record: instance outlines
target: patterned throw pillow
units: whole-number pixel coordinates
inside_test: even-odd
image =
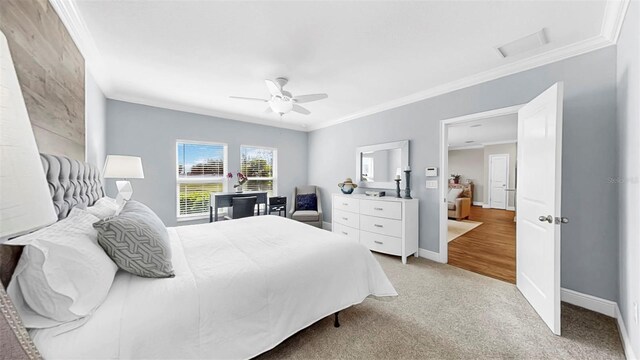
[[[302,211],[307,210],[313,211],[317,211],[317,198],[315,193],[308,194],[302,194],[296,195],[296,210]]]
[[[169,236],[165,226],[153,211],[146,206],[136,201],[128,201],[118,216],[101,220],[93,225],[98,231],[98,242],[120,269],[141,277],[158,278],[175,277],[171,259],[171,248]]]

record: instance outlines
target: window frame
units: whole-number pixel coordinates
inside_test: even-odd
[[[228,144],[222,142],[204,141],[190,140],[176,139],[175,144],[175,168],[176,192],[175,196],[176,204],[176,218],[178,222],[183,221],[188,221],[209,218],[209,212],[195,214],[181,215],[180,212],[180,184],[203,184],[222,183],[222,192],[228,192],[228,181],[226,181],[226,175],[229,171],[228,156]],[[221,177],[202,177],[190,179],[186,178],[180,178],[179,171],[179,151],[178,144],[222,146],[223,148],[223,173]]]
[[[241,144],[239,153],[240,157],[240,171],[242,171],[242,156],[244,147],[253,148],[263,149],[272,151],[273,155],[273,160],[272,169],[273,177],[247,177],[248,181],[251,180],[271,180],[273,185],[272,188],[272,197],[278,196],[278,148],[271,147],[267,146],[257,145]]]

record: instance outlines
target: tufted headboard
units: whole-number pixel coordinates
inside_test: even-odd
[[[65,157],[44,154],[40,154],[42,163],[46,176],[55,210],[59,220],[64,219],[68,214],[72,208],[79,205],[84,207],[93,205],[96,201],[104,196],[104,192],[101,179],[100,171],[94,165]]]
[[[66,218],[73,207],[80,206],[84,207],[93,205],[96,201],[104,196],[104,192],[100,172],[94,165],[65,157],[45,154],[40,154],[43,167],[49,187],[54,207],[59,220]],[[22,252],[22,246],[14,246],[0,245],[0,280],[6,288]]]

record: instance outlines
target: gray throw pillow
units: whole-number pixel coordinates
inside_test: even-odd
[[[163,223],[151,209],[137,201],[128,201],[123,208],[119,215],[99,221],[92,225],[98,230],[98,242],[112,260],[117,264],[120,269],[141,277],[158,278],[175,277],[171,261],[171,247],[168,233]]]

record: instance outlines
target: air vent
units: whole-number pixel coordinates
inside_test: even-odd
[[[532,34],[523,37],[496,48],[503,58],[505,58],[516,55],[522,53],[527,52],[540,47],[548,43],[547,38],[545,34],[545,30],[544,28]]]

